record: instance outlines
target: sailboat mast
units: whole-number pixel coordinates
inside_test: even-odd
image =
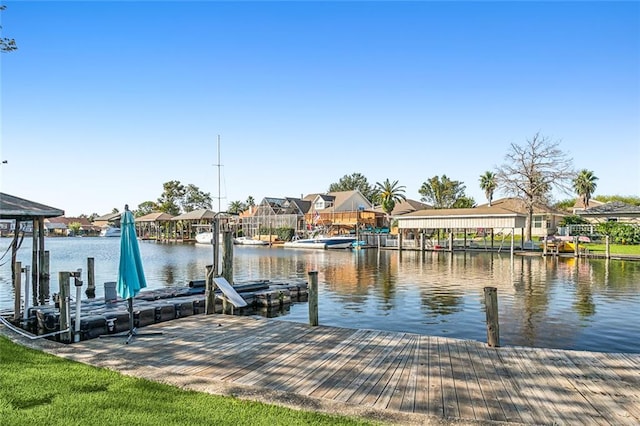
[[[218,210],[216,211],[220,212],[221,210],[221,190],[220,186],[221,176],[221,172],[220,167],[221,169],[220,158],[220,135],[218,135],[217,138],[217,165],[218,171],[217,169],[218,177],[217,175],[218,181]]]

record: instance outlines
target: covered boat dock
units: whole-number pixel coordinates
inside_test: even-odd
[[[418,247],[421,251],[426,249],[426,237],[435,231],[444,230],[448,231],[449,240],[447,246],[448,250],[453,251],[454,230],[463,230],[466,239],[467,230],[474,229],[490,230],[493,242],[494,229],[509,229],[511,234],[510,247],[511,254],[514,250],[514,235],[517,228],[523,232],[526,225],[527,216],[522,213],[500,207],[480,207],[478,208],[452,209],[430,209],[420,210],[396,217],[399,232],[398,241],[398,249],[403,249],[403,240],[410,232],[418,236]]]
[[[65,214],[63,210],[0,192],[0,219],[11,220],[15,221],[11,246],[12,283],[16,283],[16,275],[22,272],[16,269],[17,250],[24,237],[26,225],[32,224],[32,258],[31,273],[32,285],[40,303],[44,303],[48,296],[49,284],[49,270],[47,254],[45,250],[45,229],[44,222],[45,218],[57,217]]]

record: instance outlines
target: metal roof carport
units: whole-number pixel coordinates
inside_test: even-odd
[[[401,235],[403,230],[450,229],[473,229],[482,228],[487,229],[506,228],[512,230],[511,245],[511,250],[513,253],[513,236],[515,228],[525,228],[527,217],[525,214],[499,207],[483,207],[481,208],[451,209],[429,209],[412,212],[407,214],[395,217],[398,223],[398,227]]]

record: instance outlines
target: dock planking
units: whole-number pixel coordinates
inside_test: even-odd
[[[431,417],[488,422],[492,421],[537,424],[640,425],[640,354],[614,354],[515,347],[489,348],[485,343],[439,337],[369,330],[346,329],[322,326],[315,327],[276,319],[222,315],[200,315],[152,325],[146,328],[164,333],[151,339],[140,336],[127,346],[117,339],[92,339],[68,345],[52,344],[43,349],[63,357],[197,390],[220,389],[216,387],[207,388],[204,384],[218,383],[232,386],[234,395],[242,387],[304,398],[372,410],[411,413]]]

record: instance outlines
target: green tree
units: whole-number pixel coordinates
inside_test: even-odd
[[[561,227],[565,227],[569,225],[587,224],[589,222],[580,216],[576,215],[567,215],[569,216],[564,216],[560,221],[558,225]]]
[[[197,186],[192,184],[188,184],[185,188],[184,195],[181,201],[181,206],[184,212],[189,212],[200,209],[212,209],[212,199],[210,193],[206,193],[200,190]]]
[[[72,234],[73,235],[79,235],[82,225],[78,222],[73,222],[68,225],[68,229]]]
[[[494,191],[496,190],[497,186],[496,174],[490,171],[486,171],[480,178],[480,187],[484,192],[488,202],[488,204],[490,207],[493,199]]]
[[[575,205],[576,199],[565,199],[567,200],[562,200],[555,203],[554,206],[557,210],[561,210],[563,211],[567,210],[571,211],[573,206]]]
[[[457,199],[454,203],[452,207],[453,208],[472,208],[476,205],[475,200],[471,197],[466,196],[462,196]]]
[[[374,186],[370,185],[366,177],[359,173],[354,173],[350,175],[345,175],[336,183],[332,183],[329,187],[328,192],[350,191],[357,190],[368,200],[373,203],[378,192]]]
[[[539,203],[548,203],[550,196],[550,191],[555,188],[569,194],[571,180],[575,175],[572,165],[572,159],[559,149],[559,142],[552,141],[546,137],[536,133],[531,139],[527,139],[525,144],[519,145],[512,143],[509,150],[505,156],[505,161],[497,172],[497,180],[501,190],[524,201],[528,215],[525,238],[530,241],[534,204]]]
[[[175,180],[163,183],[163,193],[157,201],[157,204],[160,211],[176,216],[181,213],[181,209],[180,204],[186,192],[185,188],[178,180]]]
[[[631,196],[609,195],[599,195],[592,198],[601,202],[606,203],[615,201],[619,201],[633,206],[640,206],[640,197],[636,196]]]
[[[405,186],[398,185],[398,181],[397,180],[392,183],[387,178],[383,183],[376,182],[376,188],[382,209],[387,214],[387,222],[390,223],[390,216],[397,202],[400,202],[407,199],[404,194],[405,190]]]
[[[4,53],[13,51],[17,50],[17,45],[15,41],[15,39],[11,38],[4,37],[0,38],[0,52]],[[7,7],[4,5],[0,5],[0,11],[4,11]],[[0,26],[0,29],[2,29],[2,26]]]
[[[573,181],[573,188],[575,192],[580,198],[582,202],[584,209],[588,209],[589,202],[597,186],[596,182],[598,179],[593,173],[592,171],[585,169],[581,169]]]
[[[158,206],[155,202],[151,201],[146,201],[139,204],[135,212],[135,216],[138,217],[144,216],[146,215],[160,210]]]
[[[254,197],[250,196],[248,196],[246,201],[245,202],[245,206],[246,204],[247,208],[249,207],[253,207],[256,205]]]
[[[238,214],[246,210],[247,208],[245,204],[241,201],[234,201],[230,203],[228,207],[228,211],[229,213]]]
[[[443,174],[442,177],[434,176],[422,184],[418,192],[422,196],[421,201],[431,204],[434,208],[439,209],[452,208],[458,199],[465,197],[465,191],[466,187],[459,181],[452,180]]]

